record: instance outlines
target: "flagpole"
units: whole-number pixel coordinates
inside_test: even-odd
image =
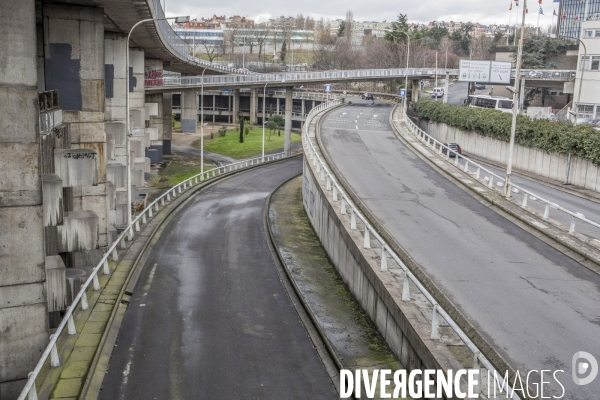
[[[581,29],[580,38],[583,38],[583,22],[587,21],[588,16],[589,12],[589,1],[585,0],[584,0],[585,2],[584,17],[582,21],[581,22]]]
[[[537,33],[539,36],[539,28],[540,18],[542,11],[541,6],[540,4],[540,8],[538,13],[537,26]]]

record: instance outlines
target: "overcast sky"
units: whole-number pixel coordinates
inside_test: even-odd
[[[309,15],[318,20],[322,17],[331,19],[344,18],[346,11],[351,10],[358,21],[391,21],[396,19],[399,13],[407,14],[410,22],[453,21],[508,24],[509,20],[509,12],[510,0],[423,0],[419,1],[377,0],[304,0],[300,1],[278,0],[220,0],[216,1],[196,0],[159,0],[166,3],[165,7],[168,16],[189,15],[193,18],[210,17],[214,14],[230,16],[235,15],[247,16],[261,22],[272,16],[296,16],[299,12],[305,16]],[[541,15],[540,26],[546,28],[552,21],[552,9],[558,10],[558,3],[554,3],[550,0],[543,0],[542,7],[545,15]],[[526,24],[536,25],[539,9],[538,0],[528,0],[529,10]],[[523,0],[520,7],[513,6],[511,24],[515,23],[518,10],[522,10]]]

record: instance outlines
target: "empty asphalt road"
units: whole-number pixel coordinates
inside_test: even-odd
[[[364,102],[357,102],[351,106],[337,109],[321,122],[322,140],[326,151],[352,188],[385,227],[419,264],[487,340],[511,363],[522,371],[537,370],[565,370],[557,375],[566,389],[564,399],[593,400],[600,398],[600,378],[588,386],[576,386],[571,377],[571,360],[576,351],[586,351],[600,358],[600,277],[494,212],[452,183],[409,150],[393,133],[388,121],[392,107],[380,101],[375,107],[366,107]],[[561,395],[561,388],[554,383],[555,395]]]
[[[263,224],[263,215],[266,198],[279,184],[301,172],[302,160],[297,158],[244,172],[217,183],[194,196],[168,223],[158,242],[152,249],[127,310],[104,382],[100,398],[106,400],[131,399],[336,399],[337,393],[277,274],[266,240]]]

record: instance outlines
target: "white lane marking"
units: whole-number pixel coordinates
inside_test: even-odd
[[[345,112],[343,113],[342,114],[342,115],[346,115],[348,113]]]
[[[358,130],[358,126],[356,124],[356,130]]]
[[[125,368],[123,372],[123,385],[126,385],[128,380],[128,375],[129,375],[132,362],[133,361],[129,361]]]
[[[141,297],[146,296],[147,296],[148,292],[153,281],[153,279],[157,265],[158,264],[154,263],[153,267],[143,288],[144,292]],[[145,306],[145,304],[140,304],[140,306]]]
[[[359,121],[355,120],[355,124],[356,123]]]

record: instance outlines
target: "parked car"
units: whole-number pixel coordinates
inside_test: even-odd
[[[475,86],[476,89],[479,90],[484,90],[486,89],[486,85],[478,83],[476,83]]]
[[[447,148],[449,147],[451,151],[450,152],[449,157],[455,157],[457,153],[458,154],[462,154],[462,150],[458,143],[443,143],[444,146],[441,153],[446,154],[447,152]]]
[[[440,98],[444,97],[444,92],[445,94],[444,88],[438,87],[437,87],[433,89],[432,96],[434,98]]]
[[[361,95],[361,99],[368,100],[374,100],[373,95],[370,93],[366,92],[362,94]]]

